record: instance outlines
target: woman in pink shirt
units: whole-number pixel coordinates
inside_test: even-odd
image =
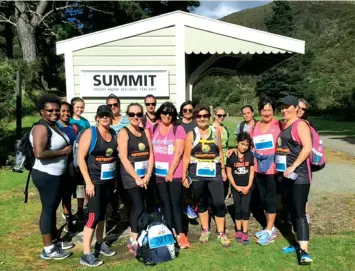
[[[274,226],[276,215],[276,194],[277,172],[275,166],[275,156],[277,139],[281,131],[282,127],[281,123],[274,118],[274,107],[272,101],[267,98],[261,98],[258,106],[261,118],[261,121],[257,122],[251,133],[254,145],[254,154],[255,160],[254,164],[255,176],[255,181],[260,194],[262,206],[265,212],[267,223],[266,229],[258,232],[254,235],[258,238],[257,243],[261,245],[267,245],[271,242],[273,242],[276,237],[276,230]]]
[[[169,102],[164,102],[157,111],[156,114],[157,123],[152,128],[152,141],[155,163],[156,186],[161,202],[162,209],[166,223],[176,231],[178,242],[181,248],[187,248],[191,246],[186,236],[183,231],[182,192],[182,157],[186,135],[184,128],[180,125],[174,125],[177,118],[177,111],[174,105]]]

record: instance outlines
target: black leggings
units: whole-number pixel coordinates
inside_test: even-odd
[[[198,213],[203,213],[207,211],[208,206],[209,202],[208,200],[209,194],[211,195],[213,204],[215,209],[215,213],[216,217],[224,217],[225,215],[224,189],[222,181],[197,181],[193,180],[192,187],[196,201],[198,205]]]
[[[143,188],[139,187],[135,187],[135,188],[126,189],[126,190],[131,201],[132,208],[131,211],[130,218],[130,222],[131,232],[135,233],[139,233],[138,221],[143,213],[144,211],[144,198],[145,192]]]
[[[157,189],[161,202],[161,204],[165,220],[169,227],[175,229],[177,234],[183,233],[183,227],[182,204],[182,187],[181,178],[178,179],[174,179],[172,182],[158,181],[157,179],[156,185]]]
[[[252,191],[250,189],[247,195],[242,194],[242,193],[237,191],[232,187],[231,189],[234,201],[234,219],[237,220],[249,220],[250,214],[250,203]]]
[[[276,212],[276,200],[277,188],[276,184],[277,180],[277,175],[270,175],[258,173],[255,174],[255,179],[260,195],[262,205],[264,210],[269,214],[275,214]]]
[[[95,188],[95,193],[94,197],[89,197],[88,200],[88,210],[89,216],[87,221],[86,226],[90,228],[95,229],[98,223],[105,220],[106,210],[108,203],[112,196],[114,189],[114,181],[112,180],[105,183],[98,183],[94,184]]]
[[[306,205],[310,188],[310,184],[295,184],[293,180],[288,179],[284,178],[283,180],[285,200],[287,205],[287,209],[291,215],[291,219],[294,231],[296,233],[298,241],[309,241],[309,226],[308,222],[306,218]]]
[[[56,236],[56,212],[61,200],[61,186],[62,176],[56,176],[52,175],[39,171],[35,169],[32,169],[32,176],[33,182],[39,192],[42,206],[42,210],[39,223],[40,229],[42,235],[48,234],[52,234],[53,240]]]

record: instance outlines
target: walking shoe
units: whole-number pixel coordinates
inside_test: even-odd
[[[189,204],[186,208],[185,212],[189,219],[197,219],[198,217],[198,216],[195,212],[193,208],[192,208]]]
[[[67,250],[72,248],[75,246],[72,242],[68,241],[65,241],[59,238],[56,239],[51,242],[57,247],[58,247],[63,250]]]
[[[190,247],[190,243],[188,239],[184,233],[180,233],[177,237],[177,240],[179,245],[181,249],[189,248]]]
[[[310,255],[304,250],[300,249],[299,251],[300,263],[302,265],[308,265],[312,263],[313,261]]]
[[[298,251],[299,247],[297,244],[296,246],[290,245],[291,246],[287,246],[282,249],[282,252],[286,254],[288,254],[296,252],[297,249]]]
[[[243,234],[241,231],[237,231],[235,235],[235,238],[237,242],[241,242],[241,241]]]
[[[87,266],[93,267],[98,266],[103,264],[103,261],[99,260],[94,254],[90,253],[86,254],[83,254],[80,261],[80,264]]]
[[[105,256],[112,256],[116,254],[116,252],[109,247],[104,241],[102,244],[100,244],[96,243],[95,246],[95,253],[96,255],[101,254],[103,254]]]
[[[230,240],[226,237],[225,233],[220,233],[219,235],[218,233],[217,239],[220,243],[221,245],[225,247],[229,247],[231,244]]]
[[[137,241],[132,241],[134,240],[130,237],[127,247],[128,247],[130,253],[131,253],[135,256],[137,255],[138,243]]]
[[[255,233],[255,237],[259,238],[258,239],[262,237],[266,232],[267,234],[267,230],[265,229],[266,230],[262,230]],[[274,238],[278,237],[277,236],[276,228],[274,226],[272,232],[272,237]]]
[[[242,233],[242,237],[240,242],[244,245],[248,245],[250,242],[250,241],[249,237],[247,233]]]
[[[210,231],[202,231],[201,235],[199,239],[199,241],[203,244],[204,244],[209,241],[210,233],[211,235]]]
[[[259,238],[256,243],[260,245],[261,245],[265,246],[270,244],[270,243],[274,242],[274,237],[267,232]]]
[[[43,249],[41,254],[40,257],[42,259],[48,260],[52,259],[57,260],[61,260],[66,258],[72,255],[72,252],[68,251],[64,251],[58,246],[54,246],[48,254],[45,250],[46,249]]]

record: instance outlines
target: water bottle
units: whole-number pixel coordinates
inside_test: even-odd
[[[312,163],[315,165],[321,165],[321,162],[323,154],[323,143],[321,139],[319,142],[318,148],[317,149],[313,148],[312,151],[312,161],[313,159]]]
[[[19,147],[20,141],[17,141],[16,146],[15,158],[14,165],[12,169],[13,173],[14,172],[22,173],[24,170],[24,166],[26,158],[26,157],[23,153],[23,152],[19,150]]]

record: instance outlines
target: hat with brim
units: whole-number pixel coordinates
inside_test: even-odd
[[[282,105],[286,105],[291,106],[291,105],[298,106],[299,102],[297,97],[291,95],[287,95],[289,96],[286,96],[280,100],[280,104]]]
[[[101,117],[104,116],[112,117],[113,115],[111,109],[108,105],[100,105],[97,110],[97,116]]]

